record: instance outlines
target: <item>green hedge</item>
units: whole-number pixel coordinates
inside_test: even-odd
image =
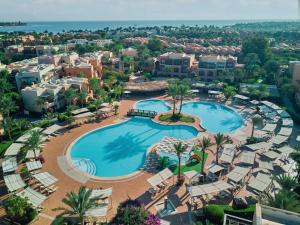
[[[248,208],[244,209],[235,209],[232,207],[228,205],[216,205],[212,204],[204,207],[204,212],[206,219],[207,219],[211,222],[217,224],[223,224],[224,215],[225,213],[239,217],[247,219],[252,219],[255,209],[255,205],[250,205]]]

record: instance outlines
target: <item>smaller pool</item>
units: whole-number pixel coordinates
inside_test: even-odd
[[[156,111],[157,113],[161,113],[166,112],[170,110],[171,110],[171,106],[167,105],[165,101],[153,99],[148,99],[150,100],[145,100],[137,102],[134,107],[136,109],[145,110]]]

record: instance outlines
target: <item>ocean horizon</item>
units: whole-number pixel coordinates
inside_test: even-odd
[[[183,25],[188,26],[197,26],[201,27],[206,26],[215,26],[219,27],[230,26],[239,23],[267,22],[285,22],[296,21],[294,20],[281,20],[264,19],[260,20],[122,20],[116,20],[112,21],[108,20],[96,21],[27,21],[21,21],[28,24],[24,26],[10,26],[0,27],[0,32],[35,32],[39,33],[47,31],[53,33],[57,33],[65,31],[78,30],[83,30],[94,31],[103,29],[107,27],[111,29],[131,27],[152,27],[156,26],[160,27],[165,26],[171,26],[178,27]]]

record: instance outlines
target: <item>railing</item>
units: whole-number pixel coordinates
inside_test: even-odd
[[[138,116],[147,117],[154,118],[157,114],[157,112],[155,111],[145,110],[135,109],[131,109],[127,112],[127,116]]]

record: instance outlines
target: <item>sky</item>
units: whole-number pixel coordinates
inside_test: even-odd
[[[272,19],[297,19],[297,0],[0,0],[0,21],[78,21],[101,20],[226,20],[243,19],[247,20]]]

